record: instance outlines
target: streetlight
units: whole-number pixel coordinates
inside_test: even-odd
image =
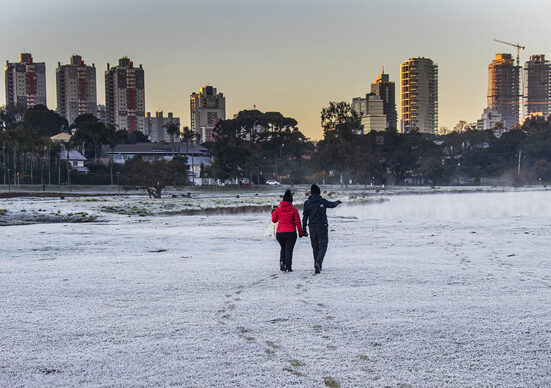
[[[117,181],[118,191],[120,194],[120,172],[117,172]]]
[[[10,186],[10,179],[9,181],[10,173],[11,169],[9,168],[7,169],[8,173],[7,179],[8,181],[8,189],[9,193],[11,191]]]

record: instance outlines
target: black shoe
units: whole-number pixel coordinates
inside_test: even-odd
[[[286,269],[287,272],[292,272],[294,271],[290,268]]]
[[[316,263],[314,265],[316,275],[317,274],[319,274],[321,270],[321,268],[320,264]]]
[[[281,271],[285,271],[286,269],[285,263],[281,262],[280,263],[280,269]]]

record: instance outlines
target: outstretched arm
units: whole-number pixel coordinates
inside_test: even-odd
[[[342,203],[340,200],[334,201],[334,202],[324,199],[324,204],[326,208],[334,208],[338,206],[338,205]]]

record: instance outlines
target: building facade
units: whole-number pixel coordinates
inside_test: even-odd
[[[386,127],[398,130],[397,121],[397,114],[395,98],[395,83],[389,80],[389,75],[384,73],[384,68],[383,72],[377,76],[376,80],[371,85],[371,93],[372,93],[380,97],[383,102],[383,113],[386,117]]]
[[[58,66],[56,70],[57,102],[57,113],[66,118],[71,125],[79,115],[87,113],[96,116],[97,112],[96,70],[94,64],[87,66],[79,55],[73,55],[70,59],[70,63],[65,65],[58,62]]]
[[[400,72],[401,86],[401,132],[405,133],[416,130],[422,133],[436,134],[438,127],[438,66],[431,60],[427,58],[411,58],[401,64]]]
[[[19,63],[14,63],[6,62],[5,71],[5,83],[6,105],[18,105],[30,108],[36,105],[47,105],[46,98],[46,72],[45,63],[34,63],[31,53],[21,53],[19,57]]]
[[[156,112],[154,117],[150,112],[147,112],[145,121],[146,127],[145,134],[149,137],[151,142],[157,143],[162,142],[172,142],[170,141],[178,142],[180,141],[180,137],[177,133],[172,140],[171,137],[167,132],[166,125],[171,122],[177,124],[180,128],[180,120],[178,117],[174,117],[172,112],[169,112],[167,117],[163,117],[163,112]]]
[[[510,130],[513,126],[519,122],[519,67],[515,65],[511,54],[496,54],[496,56],[488,68],[488,101],[487,105],[489,109],[494,109],[501,115],[504,126],[506,130]]]
[[[526,62],[524,68],[524,92],[523,117],[528,117],[533,114],[540,114],[543,116],[549,116],[551,112],[551,65],[549,61],[545,59],[545,55],[532,55],[529,61]]]
[[[371,93],[364,98],[359,97],[352,99],[352,109],[360,116],[362,128],[362,133],[368,133],[372,131],[384,131],[387,127],[387,117],[384,113],[384,102],[378,95]]]
[[[139,131],[145,134],[145,86],[144,71],[142,65],[136,68],[133,63],[129,58],[124,57],[119,60],[118,66],[112,67],[108,64],[105,74],[105,93],[107,120],[108,124],[115,124],[118,130],[125,130],[131,132]]]
[[[485,108],[482,115],[481,114],[481,119],[477,120],[476,130],[481,130],[496,129],[499,123],[503,124],[503,120],[501,114],[494,108]]]
[[[212,132],[217,121],[226,119],[225,96],[221,93],[217,93],[217,89],[211,86],[203,86],[199,93],[192,93],[190,97],[191,130],[199,134],[201,142],[213,141]]]

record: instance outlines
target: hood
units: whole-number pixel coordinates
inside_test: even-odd
[[[292,204],[290,202],[286,201],[281,201],[280,204],[280,208],[285,211],[287,211],[293,208]]]
[[[309,201],[313,203],[317,203],[322,201],[322,198],[320,194],[311,194],[308,198]]]

